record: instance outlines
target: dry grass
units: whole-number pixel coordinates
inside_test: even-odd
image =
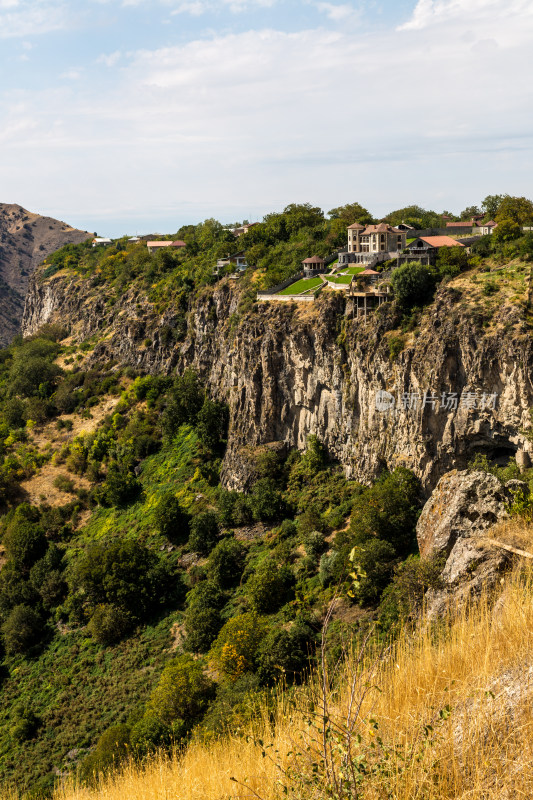
[[[495,607],[485,597],[474,608],[464,609],[452,623],[443,625],[439,633],[427,628],[412,636],[406,632],[389,652],[373,661],[367,650],[361,658],[350,656],[332,682],[317,675],[294,703],[282,696],[272,722],[265,713],[246,734],[235,734],[210,742],[195,741],[181,757],[156,759],[141,771],[131,764],[123,774],[107,779],[96,790],[64,785],[54,800],[231,800],[256,797],[266,800],[283,797],[280,782],[288,785],[288,796],[298,800],[322,800],[326,798],[391,798],[395,800],[441,800],[449,798],[496,800],[533,797],[533,607],[532,572],[517,573],[506,580]],[[350,760],[345,754],[351,749],[352,756],[363,756],[368,772],[356,790],[329,793],[343,766],[348,775]],[[328,705],[328,723],[322,729],[323,703]],[[259,738],[264,742],[265,758],[256,743]],[[312,762],[317,763],[317,776],[312,778]],[[321,737],[327,733],[325,748]],[[360,734],[360,745],[353,737]]]

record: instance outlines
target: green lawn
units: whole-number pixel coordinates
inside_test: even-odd
[[[415,241],[416,236],[412,238],[407,238],[406,241],[406,245],[408,245],[414,241]]]
[[[346,269],[342,271],[344,273],[348,275],[354,275],[358,274],[363,271],[364,271],[365,267],[363,266],[360,266],[356,267],[349,267]]]
[[[352,275],[336,275],[332,276],[329,276],[328,279],[330,282],[338,284],[349,284],[352,279]]]
[[[322,279],[318,277],[313,277],[315,278],[302,279],[278,292],[279,295],[296,295],[319,286],[323,283]]]

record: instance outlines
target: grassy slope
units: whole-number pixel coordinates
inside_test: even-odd
[[[315,276],[314,278],[302,279],[277,293],[280,295],[287,295],[300,294],[307,290],[320,286],[323,282],[321,278]]]
[[[352,731],[361,736],[360,745],[352,741],[354,755],[363,757],[368,768],[359,785],[360,797],[398,800],[460,798],[479,800],[500,800],[505,797],[530,797],[533,791],[533,719],[528,674],[533,644],[533,609],[532,570],[515,573],[505,584],[495,609],[484,596],[476,607],[464,609],[438,637],[427,627],[415,635],[405,633],[369,674],[369,657],[363,665],[350,655],[341,669],[336,688],[328,688],[326,698],[339,747],[328,763],[339,774],[339,754],[347,748],[347,721],[351,699],[363,701]],[[180,759],[155,761],[144,769],[130,767],[124,774],[106,780],[96,792],[64,785],[55,800],[163,800],[172,796],[184,800],[226,800],[253,797],[270,800],[283,796],[279,781],[286,784],[288,796],[299,800],[325,797],[328,783],[321,768],[321,690],[318,676],[302,691],[298,702],[290,707],[282,697],[274,714],[274,728],[265,715],[256,719],[251,728],[210,743],[194,742]],[[372,687],[364,699],[361,686],[369,679]],[[313,777],[313,762],[318,763],[318,773]]]
[[[131,711],[142,704],[157,681],[162,668],[171,655],[171,628],[180,617],[180,612],[172,612],[115,646],[103,647],[95,643],[84,630],[50,630],[51,640],[42,653],[33,659],[6,658],[6,674],[2,682],[2,710],[0,714],[0,784],[32,785],[59,764],[72,768],[72,760],[66,756],[72,749],[81,748],[80,756],[110,724],[123,722]],[[131,537],[146,542],[157,551],[169,542],[153,529],[151,513],[159,497],[169,486],[180,487],[178,494],[184,506],[190,506],[199,494],[209,494],[210,488],[199,474],[195,462],[197,439],[193,429],[182,427],[171,448],[145,459],[142,472],[143,496],[140,501],[123,509],[96,509],[85,527],[81,528],[69,542],[69,554],[93,540],[112,536]],[[16,721],[15,708],[20,705],[30,708],[43,722],[36,738],[19,745],[14,742],[10,733]],[[177,553],[173,552],[167,557],[175,561]]]

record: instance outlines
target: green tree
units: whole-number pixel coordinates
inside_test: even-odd
[[[189,535],[190,525],[190,520],[189,516],[182,508],[178,499],[171,491],[166,491],[159,501],[155,509],[154,516],[155,523],[160,533],[171,541],[181,543],[186,541]]]
[[[262,520],[267,521],[275,519],[279,517],[283,510],[282,494],[273,478],[261,478],[255,483],[249,498],[249,503],[255,520]]]
[[[270,613],[274,612],[291,599],[294,582],[294,576],[291,569],[286,565],[279,566],[273,559],[266,559],[259,566],[247,582],[245,589],[254,609],[260,613]]]
[[[418,479],[407,469],[400,467],[389,473],[384,473],[372,487],[362,494],[356,497],[353,504],[350,528],[360,542],[372,537],[379,538],[391,544],[399,555],[406,555],[415,544],[415,528],[420,508],[419,494],[420,488]]]
[[[6,555],[13,565],[25,573],[45,554],[48,544],[45,533],[38,524],[16,516],[13,521],[8,527],[4,540]]]
[[[205,608],[193,606],[187,609],[185,616],[186,646],[189,651],[195,652],[206,653],[209,649],[216,638],[222,626],[222,618],[220,612],[217,608]]]
[[[99,604],[110,604],[129,612],[133,619],[143,619],[183,591],[183,584],[180,576],[175,574],[169,564],[150,549],[133,540],[118,540],[104,541],[90,545],[70,567],[68,579],[71,593],[80,595],[91,617]]]
[[[99,774],[119,769],[120,765],[130,756],[130,727],[124,724],[120,724],[108,728],[100,737],[95,748],[84,760],[81,767],[81,778],[90,783],[97,783]]]
[[[455,277],[468,267],[468,256],[466,248],[458,245],[453,247],[443,247],[439,249],[437,259],[437,269],[440,279],[446,276]]]
[[[398,562],[395,547],[388,542],[375,538],[370,537],[356,547],[353,564],[361,575],[357,587],[354,591],[355,598],[362,606],[379,601],[381,594],[392,578],[394,568]]]
[[[215,684],[204,674],[201,664],[188,655],[182,655],[170,662],[163,671],[157,687],[153,690],[147,705],[148,712],[165,724],[169,724],[178,719],[182,719],[187,723],[195,722],[206,710],[210,700],[214,695]]]
[[[477,206],[473,205],[465,208],[460,214],[460,219],[463,221],[470,221],[474,217],[480,215],[480,210]]]
[[[213,401],[206,397],[200,410],[197,417],[197,430],[199,439],[202,444],[215,452],[224,446],[227,435],[227,430],[229,418],[229,411],[227,405],[224,403]]]
[[[267,624],[254,612],[248,612],[231,617],[221,630],[210,652],[210,660],[214,667],[224,676],[233,681],[241,677],[246,673],[255,671],[260,653],[260,647],[267,630]]]
[[[29,649],[35,645],[41,640],[43,633],[43,622],[39,614],[33,609],[25,605],[17,605],[11,611],[2,626],[2,633],[6,652],[10,655],[26,653]]]
[[[529,226],[533,225],[533,202],[525,197],[515,197],[507,195],[502,199],[495,217],[498,227],[504,221],[510,220],[521,226]]]
[[[166,438],[171,439],[175,436],[180,426],[184,424],[195,424],[199,412],[204,404],[204,393],[196,373],[191,369],[186,369],[182,375],[177,377],[168,395],[169,399],[161,418],[161,424],[163,432]]]
[[[211,553],[207,563],[207,572],[210,579],[223,589],[230,588],[239,583],[243,570],[246,551],[242,544],[233,538],[227,538],[218,543]]]
[[[202,555],[207,556],[217,543],[219,530],[216,512],[207,511],[194,516],[190,526],[189,549]]]
[[[98,643],[106,646],[120,640],[128,631],[132,625],[132,619],[127,611],[112,604],[100,604],[95,608],[87,627],[89,632]]]
[[[522,233],[520,224],[512,219],[507,218],[501,220],[493,231],[492,238],[492,242],[495,244],[506,243],[519,238]]]
[[[502,201],[506,196],[502,194],[496,194],[494,195],[487,195],[481,204],[481,207],[486,216],[491,219],[495,218],[497,214]]]
[[[315,635],[310,626],[304,622],[296,621],[289,630],[277,628],[270,631],[264,639],[260,648],[258,674],[263,683],[272,684],[281,678],[293,682],[300,680],[304,671],[310,667],[310,659],[314,645]]]
[[[408,262],[393,271],[391,278],[391,284],[394,294],[401,306],[408,308],[421,304],[429,300],[434,289],[434,280],[429,268],[417,262]]]

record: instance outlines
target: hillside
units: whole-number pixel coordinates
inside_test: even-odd
[[[0,345],[8,344],[19,331],[27,288],[30,277],[36,267],[49,255],[68,243],[79,243],[91,236],[86,232],[75,229],[63,222],[30,212],[18,205],[1,203],[0,208]]]
[[[533,394],[529,377],[533,364],[530,330],[528,259],[507,256],[485,260],[475,256],[469,269],[440,283],[432,302],[403,311],[389,302],[367,320],[354,318],[352,302],[339,292],[323,292],[314,304],[304,305],[255,302],[257,290],[271,279],[267,268],[251,270],[236,280],[227,277],[215,282],[204,266],[193,289],[185,272],[190,264],[182,259],[165,266],[153,260],[147,264],[154,268],[148,288],[145,277],[134,275],[145,249],[140,245],[107,256],[95,273],[95,266],[59,271],[51,264],[35,275],[26,305],[23,330],[30,335],[48,321],[68,320],[72,339],[90,344],[89,364],[112,360],[155,375],[193,367],[217,399],[228,403],[230,418],[228,445],[222,467],[222,483],[228,488],[243,490],[250,484],[250,449],[277,441],[280,446],[304,448],[309,433],[316,434],[350,477],[365,482],[376,478],[384,467],[404,466],[416,472],[427,494],[447,470],[465,467],[478,453],[493,458],[522,457],[527,460],[530,447],[526,434]],[[376,408],[376,394],[385,389],[397,400],[396,414],[384,414]],[[437,414],[431,405],[414,409],[400,404],[405,396],[434,398]],[[456,395],[458,407],[442,408],[441,396]],[[495,408],[481,408],[481,398],[496,393]],[[477,401],[469,407],[461,397],[476,396]]]
[[[457,656],[473,630],[488,639],[496,593],[531,545],[531,323],[529,267],[533,244],[519,229],[513,242],[481,241],[479,251],[440,258],[431,268],[411,263],[392,274],[387,302],[367,316],[356,317],[352,296],[327,287],[309,302],[263,302],[257,295],[291,275],[305,251],[326,256],[343,231],[316,208],[291,206],[238,239],[212,219],[173,234],[187,246],[151,254],[145,244],[121,239],[106,247],[72,243],[47,257],[31,278],[20,339],[0,352],[0,633],[1,639],[0,786],[33,799],[51,797],[58,782],[77,780],[79,797],[89,796],[97,776],[135,759],[127,796],[157,797],[135,770],[148,759],[184,748],[188,797],[248,797],[247,788],[222,784],[232,776],[273,800],[275,767],[251,765],[258,749],[246,736],[251,726],[287,768],[288,796],[323,798],[326,778],[319,756],[313,779],[296,749],[292,766],[287,759],[287,715],[299,726],[316,685],[308,676],[339,661],[340,675],[368,666],[366,655],[354,664],[353,651],[379,655],[376,677],[384,687],[407,681],[421,652],[417,681],[442,646],[444,687],[458,680],[457,706],[464,704],[469,679],[493,693],[502,659],[491,674]],[[441,748],[441,730],[427,715],[428,702],[448,721],[443,685],[435,678],[401,709],[376,701],[375,723],[366,717],[360,765],[369,798],[382,796],[393,773],[375,765],[370,739],[395,767],[394,788],[401,783],[397,748],[405,746],[418,782],[429,769],[436,796],[457,797],[474,786],[448,749],[438,756],[461,780],[446,795],[449,770],[418,757]],[[230,266],[215,276],[215,263],[244,244],[251,265],[239,275]],[[430,623],[450,604],[462,612],[459,628]],[[165,783],[185,784],[180,765],[157,762]],[[346,703],[346,680],[325,687],[334,709]],[[375,400],[383,390],[399,400],[393,413],[384,413]],[[516,575],[517,598],[529,592],[529,578]],[[521,634],[514,630],[517,666],[528,634]],[[431,394],[435,402],[411,407],[409,398]],[[468,601],[480,601],[479,616],[469,617]],[[414,740],[402,738],[412,718]]]

